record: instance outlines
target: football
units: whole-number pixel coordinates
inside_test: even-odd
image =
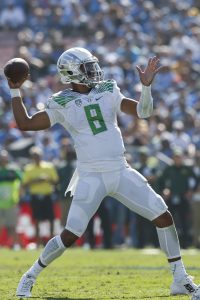
[[[14,83],[16,83],[27,77],[29,73],[29,65],[24,59],[20,58],[13,58],[6,63],[4,67],[4,73],[7,78],[12,79],[10,80]]]

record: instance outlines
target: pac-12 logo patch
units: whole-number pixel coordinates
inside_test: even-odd
[[[77,99],[76,101],[75,99],[75,103],[79,108],[82,104],[82,100],[81,99]]]

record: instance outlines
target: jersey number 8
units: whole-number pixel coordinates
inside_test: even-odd
[[[92,104],[90,105],[84,107],[84,108],[87,119],[90,127],[94,135],[98,134],[99,133],[107,130],[107,128],[104,120],[102,114],[99,104]]]

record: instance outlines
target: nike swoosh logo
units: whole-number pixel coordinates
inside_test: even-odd
[[[96,101],[100,100],[103,96],[99,96],[101,97],[95,98]]]

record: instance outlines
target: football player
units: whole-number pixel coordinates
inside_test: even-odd
[[[170,290],[171,295],[186,294],[193,294],[197,287],[186,271],[181,257],[179,243],[172,217],[163,199],[150,186],[145,178],[127,164],[124,155],[125,150],[120,130],[117,124],[117,113],[121,111],[134,117],[147,118],[151,116],[153,111],[153,99],[151,93],[151,85],[155,76],[163,67],[159,65],[159,60],[156,56],[149,59],[146,68],[137,67],[142,87],[141,95],[139,101],[125,97],[122,93],[114,80],[104,80],[103,72],[98,63],[98,59],[85,49],[76,47],[65,51],[58,60],[57,66],[62,83],[71,85],[71,87],[52,95],[47,104],[46,109],[29,116],[21,98],[20,88],[26,78],[15,84],[8,79],[12,100],[12,107],[15,119],[19,129],[27,131],[47,129],[59,122],[71,135],[77,155],[77,168],[66,191],[70,191],[73,199],[66,222],[66,226],[62,233],[49,240],[38,259],[22,277],[19,283],[16,294],[20,297],[30,297],[32,287],[41,271],[57,258],[83,234],[87,227],[89,221],[96,211],[105,196],[110,195],[125,205],[130,209],[151,221],[156,227],[161,248],[166,254],[173,276],[173,280]]]

